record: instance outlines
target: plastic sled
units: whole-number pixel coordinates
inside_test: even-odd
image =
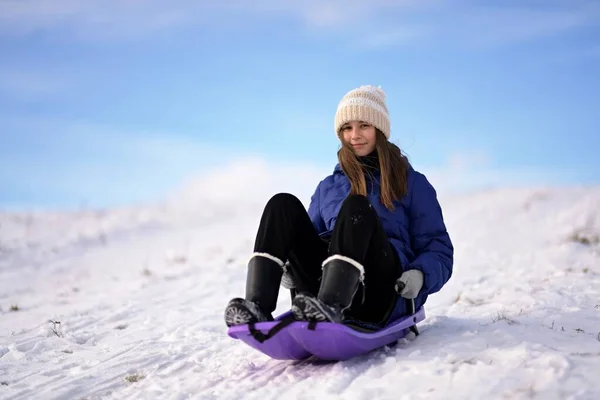
[[[322,360],[343,361],[366,353],[392,343],[404,337],[411,331],[418,335],[416,324],[425,319],[425,311],[423,307],[415,312],[413,303],[409,309],[410,315],[401,318],[378,330],[369,330],[348,324],[339,324],[327,322],[318,322],[296,321],[289,311],[276,318],[275,321],[233,326],[228,329],[228,335],[243,342],[273,359],[286,360],[301,360],[313,356]]]

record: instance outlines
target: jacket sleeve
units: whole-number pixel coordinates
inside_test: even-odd
[[[413,184],[412,196],[409,214],[410,218],[410,231],[411,243],[415,256],[414,261],[410,263],[408,269],[417,269],[424,273],[424,281],[422,293],[431,294],[439,291],[450,278],[453,271],[453,264],[454,248],[446,228],[441,207],[438,201],[436,191],[424,175],[418,174]]]
[[[321,184],[320,182],[311,198],[308,210],[308,214],[318,234],[320,234],[326,231],[325,223],[321,215],[320,208],[320,194]]]

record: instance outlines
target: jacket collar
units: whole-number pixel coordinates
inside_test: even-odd
[[[336,174],[344,174],[344,173],[339,163],[337,163],[334,168],[334,169],[333,173]],[[411,163],[409,161],[408,164],[408,172],[410,172],[414,171],[414,169]],[[378,167],[376,171],[373,171],[377,174],[379,174],[379,170]]]
[[[358,158],[363,165],[363,169],[372,173],[379,173],[379,160],[377,150],[374,151],[364,156]],[[334,169],[334,173],[344,173],[339,163],[337,163]]]

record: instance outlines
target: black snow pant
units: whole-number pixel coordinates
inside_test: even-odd
[[[365,196],[351,195],[345,200],[339,212],[332,235],[328,238],[320,238],[301,201],[291,194],[281,193],[272,197],[266,205],[260,223],[253,251],[271,254],[284,262],[289,261],[288,271],[295,282],[295,293],[308,292],[316,296],[319,290],[322,271],[322,262],[330,255],[342,255],[353,259],[363,265],[365,272],[363,287],[358,290],[349,309],[346,316],[355,320],[384,325],[398,298],[394,288],[395,281],[401,274],[402,268],[398,255],[388,239],[377,214]]]

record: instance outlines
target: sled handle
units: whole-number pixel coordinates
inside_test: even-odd
[[[406,299],[405,298],[408,309],[409,315],[414,316],[415,312],[416,314],[416,309],[414,299]],[[398,279],[396,282],[394,287],[397,294],[400,295],[400,294],[406,286],[404,282],[403,282]],[[413,325],[409,328],[417,337],[419,335],[419,331],[416,325],[417,324]]]
[[[399,280],[397,280],[395,284],[395,290],[397,294],[399,294],[403,291],[405,287],[405,283]],[[409,312],[411,315],[415,313],[416,312],[414,299],[406,299],[409,310]]]
[[[402,281],[401,281],[398,279],[395,283],[395,289],[396,293],[400,294],[405,287],[405,283]]]

